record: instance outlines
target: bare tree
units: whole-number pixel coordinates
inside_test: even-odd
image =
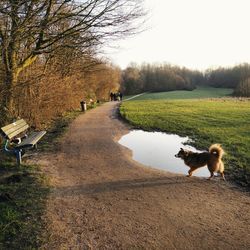
[[[142,0],[1,0],[0,5],[0,46],[2,54],[1,61],[1,73],[4,77],[2,85],[4,92],[4,97],[1,104],[1,108],[6,107],[0,112],[14,114],[13,95],[13,91],[17,84],[19,75],[24,69],[32,64],[40,57],[65,48],[72,48],[78,50],[82,53],[91,53],[92,49],[103,44],[108,39],[118,38],[122,36],[134,33],[138,28],[140,17],[144,16],[142,5]]]

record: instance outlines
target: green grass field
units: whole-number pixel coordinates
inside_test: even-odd
[[[148,93],[144,95],[139,96],[133,99],[134,100],[147,100],[172,99],[184,99],[205,98],[219,98],[227,96],[231,96],[233,92],[233,89],[225,88],[217,88],[209,87],[203,86],[205,87],[197,87],[195,90],[191,91],[186,91],[184,90],[163,92],[155,93]],[[126,95],[125,100],[132,97],[133,96],[127,96]]]
[[[227,153],[225,157],[226,169],[230,174],[237,173],[239,170],[243,175],[243,179],[249,177],[250,168],[249,164],[250,160],[250,99],[225,98],[199,99],[190,99],[191,94],[188,90],[187,96],[180,93],[185,99],[180,99],[168,98],[171,93],[177,96],[176,90],[174,92],[158,94],[159,99],[149,100],[147,95],[152,96],[152,93],[139,97],[145,100],[133,100],[122,103],[120,110],[122,116],[137,128],[141,128],[145,130],[159,130],[184,136],[188,136],[194,141],[193,145],[200,149],[207,149],[213,143],[221,143]],[[223,92],[216,89],[216,95]],[[157,94],[153,94],[156,99]],[[201,96],[205,96],[204,92]]]

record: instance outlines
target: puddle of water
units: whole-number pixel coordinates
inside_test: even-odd
[[[133,159],[145,165],[155,168],[168,171],[170,172],[183,174],[187,175],[189,168],[185,165],[183,160],[175,157],[175,154],[177,154],[181,147],[191,150],[195,152],[201,152],[192,147],[187,145],[183,145],[190,139],[187,137],[181,137],[177,135],[171,134],[167,134],[160,132],[148,132],[140,130],[134,130],[127,134],[123,136],[119,141],[120,144],[132,150],[133,154]],[[194,176],[207,177],[211,176],[206,166],[196,170],[193,174]]]

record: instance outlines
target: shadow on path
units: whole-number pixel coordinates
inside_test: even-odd
[[[100,193],[109,192],[114,192],[132,189],[148,188],[160,186],[174,185],[176,186],[181,185],[185,185],[189,183],[196,184],[203,183],[208,180],[195,178],[173,177],[158,177],[156,178],[152,178],[132,179],[107,182],[96,183],[83,185],[73,186],[69,186],[54,188],[53,196],[56,197],[75,196],[80,195],[84,195]]]

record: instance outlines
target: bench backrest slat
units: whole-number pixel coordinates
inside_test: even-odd
[[[25,131],[29,128],[29,126],[26,122],[26,121],[22,119],[1,128],[1,130],[2,134],[9,139],[11,139],[18,135],[19,134]]]

